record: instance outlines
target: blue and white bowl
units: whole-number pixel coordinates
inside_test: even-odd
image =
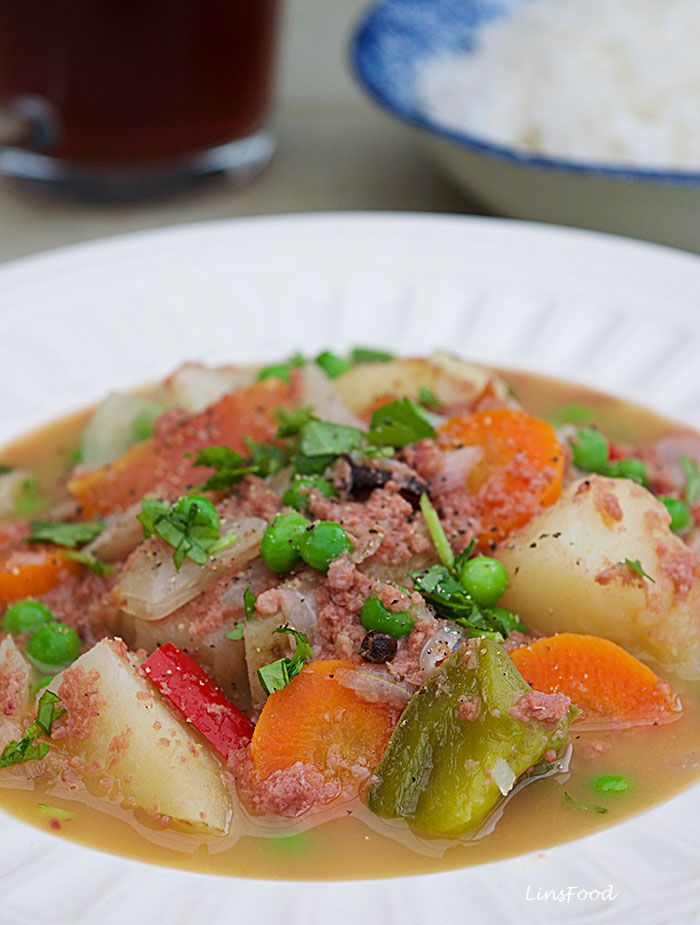
[[[515,217],[574,225],[640,237],[700,252],[700,172],[630,167],[542,155],[491,142],[480,136],[442,126],[422,110],[416,87],[418,69],[425,60],[443,52],[473,50],[480,28],[497,18],[505,16],[526,0],[382,0],[363,16],[353,38],[350,52],[352,65],[359,82],[379,105],[417,130],[443,170],[493,212]]]

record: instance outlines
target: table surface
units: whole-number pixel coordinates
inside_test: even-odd
[[[178,223],[272,213],[341,210],[396,210],[453,212],[479,211],[440,175],[411,132],[367,101],[353,81],[346,63],[347,41],[366,0],[286,0],[281,46],[277,113],[275,117],[280,148],[266,171],[246,187],[239,187],[220,179],[193,192],[146,204],[103,206],[31,200],[0,186],[0,262],[56,247],[120,233]]]

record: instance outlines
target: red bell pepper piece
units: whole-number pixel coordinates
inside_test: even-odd
[[[154,651],[142,665],[142,671],[156,686],[164,697],[185,716],[188,722],[198,729],[217,751],[225,758],[252,736],[254,725],[248,716],[233,705],[204,669],[199,666],[192,658],[172,643],[166,643]]]

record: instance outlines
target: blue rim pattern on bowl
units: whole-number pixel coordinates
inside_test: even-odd
[[[674,170],[628,167],[536,154],[508,146],[489,142],[475,135],[449,128],[435,121],[420,109],[415,91],[417,64],[439,52],[471,50],[480,26],[506,14],[521,0],[382,0],[360,17],[350,44],[349,54],[351,67],[358,81],[379,105],[405,122],[439,137],[483,154],[519,165],[565,172],[671,185],[692,186],[700,184],[700,171]]]

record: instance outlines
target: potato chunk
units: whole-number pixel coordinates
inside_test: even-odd
[[[87,729],[74,741],[66,740],[67,747],[99,766],[100,772],[114,779],[123,797],[150,813],[167,816],[194,829],[223,834],[228,828],[232,809],[230,796],[224,784],[218,764],[194,732],[162,699],[154,687],[141,677],[121,642],[104,640],[100,642],[76,661],[72,667],[54,680],[50,687],[58,693],[64,677],[69,684],[69,672],[81,667],[84,672],[96,672],[99,709]]]
[[[606,637],[641,656],[650,656],[688,680],[700,678],[700,560],[669,528],[670,518],[664,506],[645,489],[630,481],[592,476],[569,485],[558,503],[534,518],[506,542],[496,554],[511,574],[510,586],[501,603],[519,613],[528,627],[548,635],[558,632],[580,632]],[[650,579],[636,572],[627,562],[639,562]]]

